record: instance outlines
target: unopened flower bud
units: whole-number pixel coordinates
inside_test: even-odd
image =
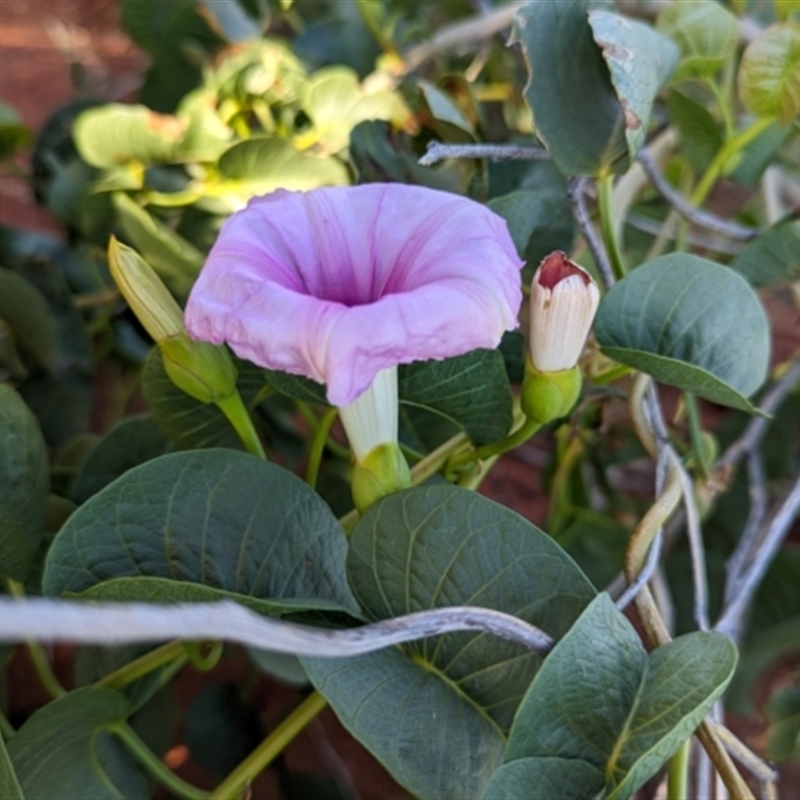
[[[354,456],[352,490],[356,506],[362,513],[379,498],[411,486],[410,474],[407,463],[398,445],[398,389],[397,366],[379,371],[370,387],[351,403],[338,410]]]
[[[237,392],[236,381],[238,374],[236,367],[226,347],[193,340],[184,332],[182,333],[159,342],[165,371],[175,386],[198,401],[205,403],[218,403]]]
[[[185,332],[182,310],[156,273],[136,251],[120,242],[113,236],[109,240],[108,261],[111,274],[120,292],[137,318],[155,342],[159,343],[164,340]]]
[[[540,372],[555,372],[572,369],[577,364],[593,321],[599,302],[599,291],[592,277],[581,267],[567,258],[563,252],[556,251],[545,258],[535,273],[531,288],[530,315],[530,356],[533,366]]]

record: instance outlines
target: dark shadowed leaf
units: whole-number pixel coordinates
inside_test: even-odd
[[[47,558],[42,589],[51,595],[88,593],[124,599],[172,601],[211,600],[237,594],[273,603],[278,611],[284,598],[292,610],[311,608],[356,610],[345,575],[346,541],[342,529],[324,501],[296,476],[281,468],[257,458],[231,450],[211,449],[202,451],[168,454],[131,470],[89,500],[72,515],[54,541]]]
[[[505,760],[511,764],[522,762],[516,769],[496,772],[483,797],[508,796],[507,780],[513,788],[528,788],[519,796],[545,798],[539,787],[544,779],[555,797],[570,796],[573,779],[563,760],[576,761],[578,778],[587,788],[586,798],[596,796],[601,789],[607,798],[629,798],[688,738],[727,685],[736,666],[736,648],[723,634],[695,633],[679,638],[647,654],[634,629],[605,593],[597,598],[548,656],[519,707],[509,739]]]
[[[477,797],[501,759],[507,733],[519,700],[543,661],[539,655],[513,643],[484,634],[452,634],[353,659],[302,659],[312,681],[329,701],[345,726],[386,765],[393,776],[415,795],[426,798]],[[466,604],[502,610],[533,623],[557,638],[565,633],[595,592],[568,556],[548,536],[512,512],[470,491],[442,485],[414,489],[385,498],[369,509],[352,534],[347,569],[353,591],[368,619],[387,619],[425,609]]]
[[[42,538],[47,496],[49,489],[49,467],[46,447],[36,419],[18,394],[8,385],[0,384],[0,575],[20,580],[25,578],[36,550]]]
[[[88,687],[75,690],[45,706],[31,716],[8,743],[8,751],[24,794],[30,800],[61,800],[65,798],[100,798],[111,800],[145,800],[149,795],[145,776],[126,749],[108,730],[123,721],[131,711],[130,703],[124,695],[110,689]]]
[[[742,276],[753,286],[762,287],[785,281],[796,281],[800,276],[800,228],[796,222],[781,223],[770,229],[746,246],[743,250],[730,264],[730,268]]]

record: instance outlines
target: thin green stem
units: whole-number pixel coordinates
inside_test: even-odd
[[[598,206],[600,217],[600,225],[602,238],[610,258],[611,264],[617,278],[623,277],[627,272],[613,219],[613,176],[609,174],[598,177],[597,183]]]
[[[697,400],[694,394],[686,392],[684,398],[689,426],[690,436],[695,456],[702,469],[705,476],[708,475],[711,465],[704,460],[703,431]]]
[[[121,722],[111,727],[111,731],[119,737],[131,753],[156,781],[161,782],[174,796],[188,800],[207,800],[210,794],[193,786],[176,775],[156,756],[126,722]]]
[[[158,647],[112,672],[97,681],[94,685],[115,689],[121,689],[134,681],[171,662],[181,660],[183,665],[188,659],[183,642],[176,640]]]
[[[524,443],[534,435],[541,427],[541,423],[525,418],[521,425],[503,439],[483,446],[476,449],[475,454],[475,458],[479,460],[483,460],[512,450]]]
[[[211,800],[233,800],[240,797],[246,788],[291,742],[327,705],[325,698],[315,691],[290,713],[264,740],[261,744],[224,779],[211,794]]]
[[[54,700],[67,694],[55,675],[44,650],[38,642],[29,639],[26,644],[32,664],[41,683]],[[9,578],[7,584],[10,593],[13,597],[21,599],[25,597],[25,592],[21,583]]]
[[[338,410],[332,407],[325,410],[314,433],[309,454],[308,463],[306,473],[306,482],[311,488],[315,488],[324,451],[330,432],[332,426],[338,414]]]
[[[688,774],[691,737],[689,737],[681,746],[672,758],[669,765],[667,795],[667,800],[685,800],[689,797],[688,788]]]
[[[238,391],[222,400],[217,401],[217,405],[235,429],[248,452],[256,456],[268,460],[256,430],[251,417]]]
[[[4,713],[0,712],[0,735],[5,742],[9,741],[14,736],[16,732]]]
[[[757,119],[724,144],[717,153],[690,197],[690,201],[693,205],[698,207],[702,205],[713,187],[722,174],[726,165],[732,157],[760,135],[774,122],[773,118],[763,117]]]
[[[725,141],[729,140],[734,137],[735,131],[729,104],[722,88],[719,86],[714,78],[710,77],[703,81],[713,95],[721,114],[725,130]]]

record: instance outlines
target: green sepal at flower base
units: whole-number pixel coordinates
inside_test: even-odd
[[[526,362],[525,372],[520,400],[522,409],[528,419],[544,425],[567,415],[574,406],[580,395],[582,383],[582,376],[579,365],[570,369],[551,372],[538,371],[533,365],[529,357]]]
[[[229,397],[237,391],[236,386],[238,372],[230,355],[225,348],[202,342],[191,340],[186,332],[159,342],[165,370],[171,381],[180,389],[198,401],[205,403],[216,403]]]
[[[375,447],[363,457],[354,463],[351,481],[351,486],[354,502],[359,512],[363,514],[369,507],[382,498],[411,486],[411,476],[407,462],[397,442],[386,442]]]

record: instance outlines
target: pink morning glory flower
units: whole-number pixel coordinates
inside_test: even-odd
[[[503,220],[483,205],[449,193],[398,184],[371,184],[362,186],[322,188],[302,193],[281,190],[255,200],[226,221],[190,296],[185,317],[189,333],[197,339],[228,344],[237,355],[264,367],[302,375],[326,384],[328,400],[337,407],[349,406],[369,388],[378,374],[401,363],[451,357],[478,348],[495,348],[504,331],[515,328],[521,300],[520,269],[522,265]]]

